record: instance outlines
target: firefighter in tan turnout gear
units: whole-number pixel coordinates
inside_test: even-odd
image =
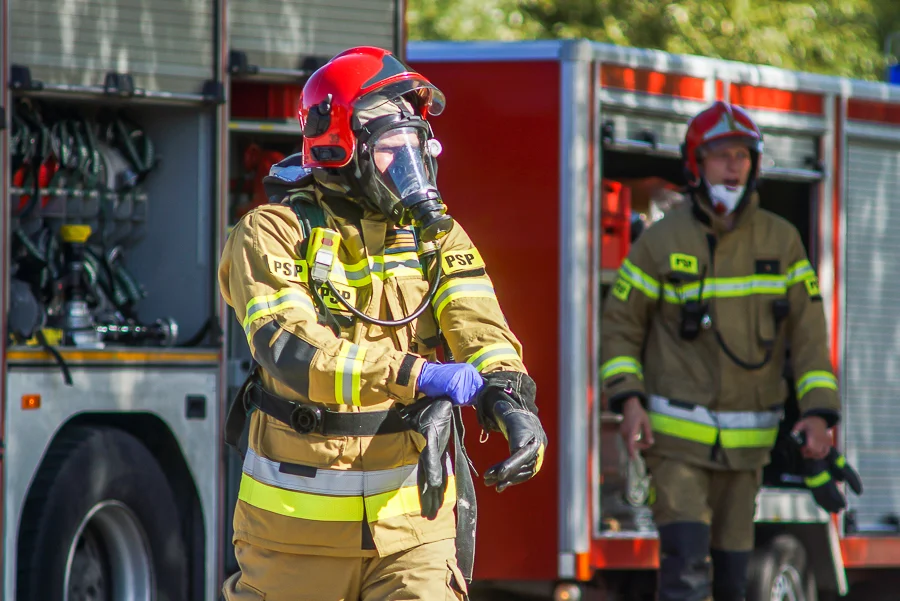
[[[762,149],[762,134],[746,112],[738,107],[719,101],[690,120],[683,149],[692,201],[673,211],[639,237],[621,268],[603,312],[601,378],[612,410],[623,414],[622,433],[630,454],[642,450],[656,491],[651,510],[659,530],[660,560],[658,591],[659,601],[742,601],[746,595],[748,561],[754,542],[755,497],[777,433],[788,391],[783,377],[786,348],[789,344],[801,417],[793,430],[806,436],[802,454],[808,461],[825,459],[832,447],[830,429],[839,421],[840,401],[829,359],[825,314],[815,273],[805,253],[798,231],[788,222],[758,206],[757,183]]]
[[[223,592],[228,601],[464,599],[471,570],[474,530],[473,487],[461,445],[454,443],[456,475],[448,451],[450,437],[459,442],[460,406],[474,405],[483,428],[501,432],[509,441],[510,458],[485,472],[486,483],[500,489],[532,478],[540,468],[547,439],[536,416],[535,386],[523,363],[521,345],[506,324],[483,259],[462,228],[447,213],[435,183],[437,144],[426,117],[442,111],[445,99],[439,90],[383,49],[361,47],[342,52],[313,74],[303,88],[300,111],[304,151],[274,167],[266,188],[279,201],[249,212],[230,233],[219,268],[220,289],[244,330],[257,366],[228,416],[226,439],[233,443],[250,413],[249,437],[234,520],[234,544],[240,571],[226,581]],[[435,361],[443,337],[456,364]]]

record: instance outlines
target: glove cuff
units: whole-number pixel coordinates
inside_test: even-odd
[[[511,371],[500,371],[483,374],[485,383],[476,400],[477,415],[480,424],[486,431],[501,431],[494,416],[493,408],[498,401],[504,400],[519,408],[526,410],[536,415],[538,411],[535,401],[536,391],[536,383],[527,373]]]

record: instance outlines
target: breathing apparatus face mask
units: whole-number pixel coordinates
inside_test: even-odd
[[[714,209],[717,214],[725,216],[731,214],[736,208],[743,197],[746,187],[744,186],[734,186],[723,184],[711,185],[707,183],[707,190]]]
[[[359,161],[361,169],[363,190],[369,201],[392,222],[401,225],[414,224],[419,230],[421,239],[426,242],[436,240],[444,236],[452,228],[453,221],[446,211],[436,184],[437,158],[441,150],[439,142],[431,136],[430,129],[426,121],[398,109],[394,112],[366,123],[359,145]]]

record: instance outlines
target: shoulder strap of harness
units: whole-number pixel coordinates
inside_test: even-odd
[[[310,238],[314,229],[326,227],[327,223],[324,210],[314,200],[310,192],[303,191],[292,194],[284,201],[290,206],[298,219],[303,237],[299,250],[301,257],[305,257]],[[341,326],[337,319],[324,303],[316,286],[310,279],[309,287],[320,323],[328,325],[332,330],[339,338],[341,334]]]
[[[324,211],[313,199],[311,195],[307,192],[298,192],[288,197],[287,201],[297,217],[300,224],[302,233],[305,241],[309,239],[312,229],[319,227],[325,227],[327,224]]]

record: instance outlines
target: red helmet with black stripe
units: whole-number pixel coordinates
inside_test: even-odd
[[[429,115],[438,115],[444,110],[445,96],[423,76],[410,68],[385,49],[363,46],[349,49],[337,55],[313,74],[303,87],[298,114],[303,134],[303,166],[307,168],[339,168],[347,165],[351,160],[357,142],[352,119],[356,111],[373,109],[385,103],[401,97],[413,104],[417,113],[424,119]]]

